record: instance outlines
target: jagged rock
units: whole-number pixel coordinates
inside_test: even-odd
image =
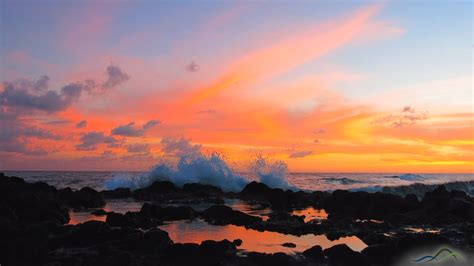
[[[0,215],[21,224],[26,224],[46,221],[50,221],[59,224],[63,224],[69,222],[69,215],[65,205],[58,196],[57,191],[54,187],[50,186],[43,182],[33,184],[24,182],[24,180],[16,177],[2,177],[0,180]]]
[[[325,258],[323,250],[321,246],[317,245],[316,245],[312,247],[304,251],[303,250],[303,255],[307,257],[313,259],[311,260],[317,261],[319,262],[324,260]]]
[[[158,218],[152,217],[144,216],[139,213],[129,212],[124,214],[114,213],[107,213],[106,223],[113,227],[132,228],[140,228],[145,229],[154,228],[159,225],[163,224],[162,220],[156,219]]]
[[[104,198],[115,199],[128,198],[132,197],[132,193],[130,189],[128,188],[117,188],[113,190],[105,190],[100,192],[100,193]]]
[[[366,266],[370,264],[367,258],[363,254],[354,251],[344,244],[339,244],[324,250],[324,254],[328,258],[330,265],[339,266],[351,265],[356,266]]]
[[[243,260],[246,264],[243,265],[269,265],[278,266],[297,265],[301,265],[301,262],[297,262],[296,259],[284,253],[279,252],[271,254],[267,254],[254,252],[250,252],[247,256],[247,258]]]
[[[78,191],[74,191],[70,188],[66,188],[58,190],[58,195],[61,201],[65,203],[68,207],[76,209],[93,208],[101,207],[105,206],[105,202],[101,194],[93,189],[88,187],[84,187]]]
[[[282,245],[283,247],[292,248],[296,248],[296,244],[289,242],[284,243]]]
[[[107,212],[106,211],[102,209],[98,209],[98,210],[93,211],[90,213],[96,216],[103,216],[107,215]]]
[[[262,221],[259,217],[251,216],[239,211],[234,210],[228,206],[222,205],[214,205],[203,211],[200,215],[208,222],[214,224],[223,225],[227,224],[242,225],[249,225],[260,222]]]
[[[235,246],[241,246],[243,242],[241,239],[236,239],[232,241]]]

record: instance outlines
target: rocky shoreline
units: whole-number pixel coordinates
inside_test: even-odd
[[[18,177],[7,177],[0,173],[0,265],[7,265],[330,265],[394,265],[406,254],[415,249],[443,246],[454,247],[466,254],[467,260],[458,265],[472,265],[470,255],[474,250],[474,199],[463,192],[454,190],[448,192],[443,185],[419,198],[415,195],[400,196],[387,193],[352,192],[340,190],[332,192],[309,192],[272,189],[261,183],[251,182],[239,193],[229,193],[211,185],[187,184],[180,188],[167,181],[157,181],[148,187],[132,191],[122,188],[109,191],[97,191],[87,187],[77,191],[68,188],[58,189],[43,182],[29,183]],[[324,249],[316,245],[300,253],[289,254],[281,253],[267,254],[238,249],[243,240],[231,239],[219,241],[208,240],[201,243],[174,243],[166,231],[157,227],[169,221],[201,219],[212,225],[234,225],[261,231],[270,231],[293,235],[324,234],[331,240],[346,236],[357,236],[369,246],[360,252],[354,251],[343,243]],[[108,199],[129,199],[145,202],[139,212],[116,213],[97,209],[93,214],[106,216],[105,222],[91,221],[75,225],[69,225],[69,210],[84,210],[104,207]],[[253,203],[272,210],[267,220],[233,209],[223,203],[230,198]],[[323,209],[328,213],[327,219],[319,221],[305,221],[304,216],[292,215],[293,210],[307,207]],[[188,205],[193,203],[206,203],[212,205],[204,210],[196,210]],[[412,232],[406,228],[436,229],[438,231],[427,231]],[[295,243],[281,243],[291,249]]]

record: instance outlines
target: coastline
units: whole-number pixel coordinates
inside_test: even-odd
[[[474,250],[474,199],[461,191],[447,191],[444,186],[438,186],[433,192],[427,192],[420,201],[414,194],[403,197],[385,193],[352,192],[341,190],[331,192],[309,192],[272,189],[261,183],[251,182],[240,192],[224,192],[215,186],[196,184],[186,184],[181,188],[168,181],[156,181],[151,186],[133,191],[122,188],[106,191],[99,191],[89,188],[74,191],[69,188],[57,189],[43,182],[29,183],[19,178],[2,176],[0,178],[2,217],[1,231],[6,237],[2,239],[1,264],[8,264],[83,265],[135,265],[139,264],[188,265],[301,265],[395,265],[408,254],[420,248],[447,246],[461,251],[469,261]],[[305,235],[322,236],[308,240],[315,244],[304,250],[292,251],[299,243],[277,243],[290,252],[265,253],[241,248],[249,246],[246,239],[205,240],[200,243],[178,243],[175,238],[178,234],[166,232],[166,226],[178,222],[194,222],[219,228],[231,227],[230,231],[240,230],[242,237],[249,229],[258,239],[259,233],[294,236],[296,241]],[[121,213],[101,209],[110,201],[126,200],[143,203],[138,210]],[[93,215],[105,217],[104,221],[88,221],[73,225],[69,223],[71,210],[82,212],[91,212],[95,210]],[[239,210],[229,207],[229,198],[254,207],[254,215],[258,206],[269,211],[267,217],[252,215],[244,209]],[[325,211],[327,217],[309,220],[293,211],[308,208]],[[357,238],[366,245],[355,252],[349,243],[339,244],[330,242],[347,237]],[[193,208],[193,204],[205,204],[209,207],[200,210]],[[324,249],[316,243],[321,240],[323,235],[327,242]],[[206,237],[206,230],[202,230],[200,238]]]

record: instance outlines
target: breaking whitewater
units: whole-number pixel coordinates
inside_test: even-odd
[[[59,188],[70,187],[74,189],[79,189],[87,186],[99,190],[125,187],[133,190],[149,186],[155,181],[162,180],[170,181],[179,186],[189,183],[198,183],[212,185],[219,187],[225,191],[241,191],[244,186],[252,181],[258,181],[264,183],[270,187],[294,190],[315,191],[333,191],[339,189],[374,192],[379,191],[401,195],[414,194],[421,197],[425,192],[432,191],[438,184],[444,184],[448,190],[460,190],[474,196],[474,174],[420,174],[368,173],[293,173],[289,172],[286,164],[282,161],[271,160],[262,156],[257,157],[254,162],[249,165],[247,170],[243,172],[235,172],[220,154],[214,153],[207,155],[197,152],[181,156],[174,163],[164,160],[145,172],[113,172],[55,171],[51,172],[39,171],[7,171],[6,175],[13,175],[21,177],[30,182],[43,181]]]

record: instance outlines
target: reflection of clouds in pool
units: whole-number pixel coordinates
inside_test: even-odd
[[[119,200],[111,200],[107,201],[103,209],[107,212],[125,213],[129,211],[134,212],[139,212],[144,202],[139,202],[132,200],[125,200],[121,199]],[[98,209],[97,208],[79,211],[69,211],[70,219],[69,224],[76,224],[81,223],[92,220],[103,221],[105,222],[106,218],[106,215],[102,216],[97,216],[90,213],[93,211]]]
[[[347,237],[343,237],[335,241],[330,241],[323,235],[316,235],[310,234],[301,236],[287,235],[275,232],[262,232],[234,225],[218,226],[208,224],[201,220],[195,220],[191,221],[178,221],[165,225],[159,227],[168,232],[171,239],[176,243],[200,243],[205,240],[220,240],[227,239],[231,241],[235,239],[241,239],[243,242],[239,248],[246,250],[269,253],[282,252],[301,252],[315,245],[319,245],[324,249],[339,244],[345,244],[356,251],[360,251],[368,246],[364,242],[355,236]],[[286,248],[280,245],[287,242],[296,243],[296,248],[290,249]]]
[[[104,221],[105,223],[106,217],[107,216],[96,216],[92,214],[89,212],[82,211],[78,212],[71,211],[70,213],[69,211],[70,219],[68,224],[74,225],[88,221],[95,220],[100,221]]]
[[[249,215],[260,217],[263,221],[267,221],[269,219],[269,215],[271,211],[271,209],[267,207],[265,208],[261,206],[258,204],[250,204],[244,201],[242,201],[238,199],[226,199],[226,205],[230,207],[235,210],[240,211]]]
[[[323,220],[327,219],[328,215],[324,209],[316,209],[312,207],[309,207],[304,209],[298,210],[294,210],[292,213],[292,215],[305,216],[304,221],[307,222],[311,221],[312,220]]]
[[[315,245],[319,245],[324,249],[339,244],[346,244],[355,251],[359,251],[368,246],[358,238],[354,236],[350,237],[343,237],[335,241],[330,241],[323,235],[316,235],[310,234],[301,236],[287,235],[275,232],[261,232],[243,227],[231,225],[223,226],[217,226],[209,224],[201,220],[183,221],[175,221],[159,227],[167,231],[171,239],[176,243],[200,243],[205,240],[220,240],[227,239],[230,241],[237,239],[243,240],[242,244],[239,248],[250,251],[264,252],[268,253],[283,252],[301,252]],[[138,212],[144,202],[139,202],[123,200],[108,201],[103,209],[108,212],[112,212],[124,213],[128,211]],[[226,200],[227,205],[235,209],[246,213],[264,218],[268,218],[269,209],[259,208],[255,205],[250,205],[238,200]],[[105,221],[106,216],[96,216],[90,213],[93,209],[85,211],[77,212],[70,212],[70,220],[69,224],[76,224],[91,220]],[[326,219],[327,213],[323,210],[315,209],[311,207],[301,210],[297,210],[292,213],[295,215],[306,215],[305,221],[316,219]],[[280,245],[287,242],[296,243],[296,248],[289,249]],[[197,209],[204,209],[209,206],[205,204],[202,206],[191,206]]]

